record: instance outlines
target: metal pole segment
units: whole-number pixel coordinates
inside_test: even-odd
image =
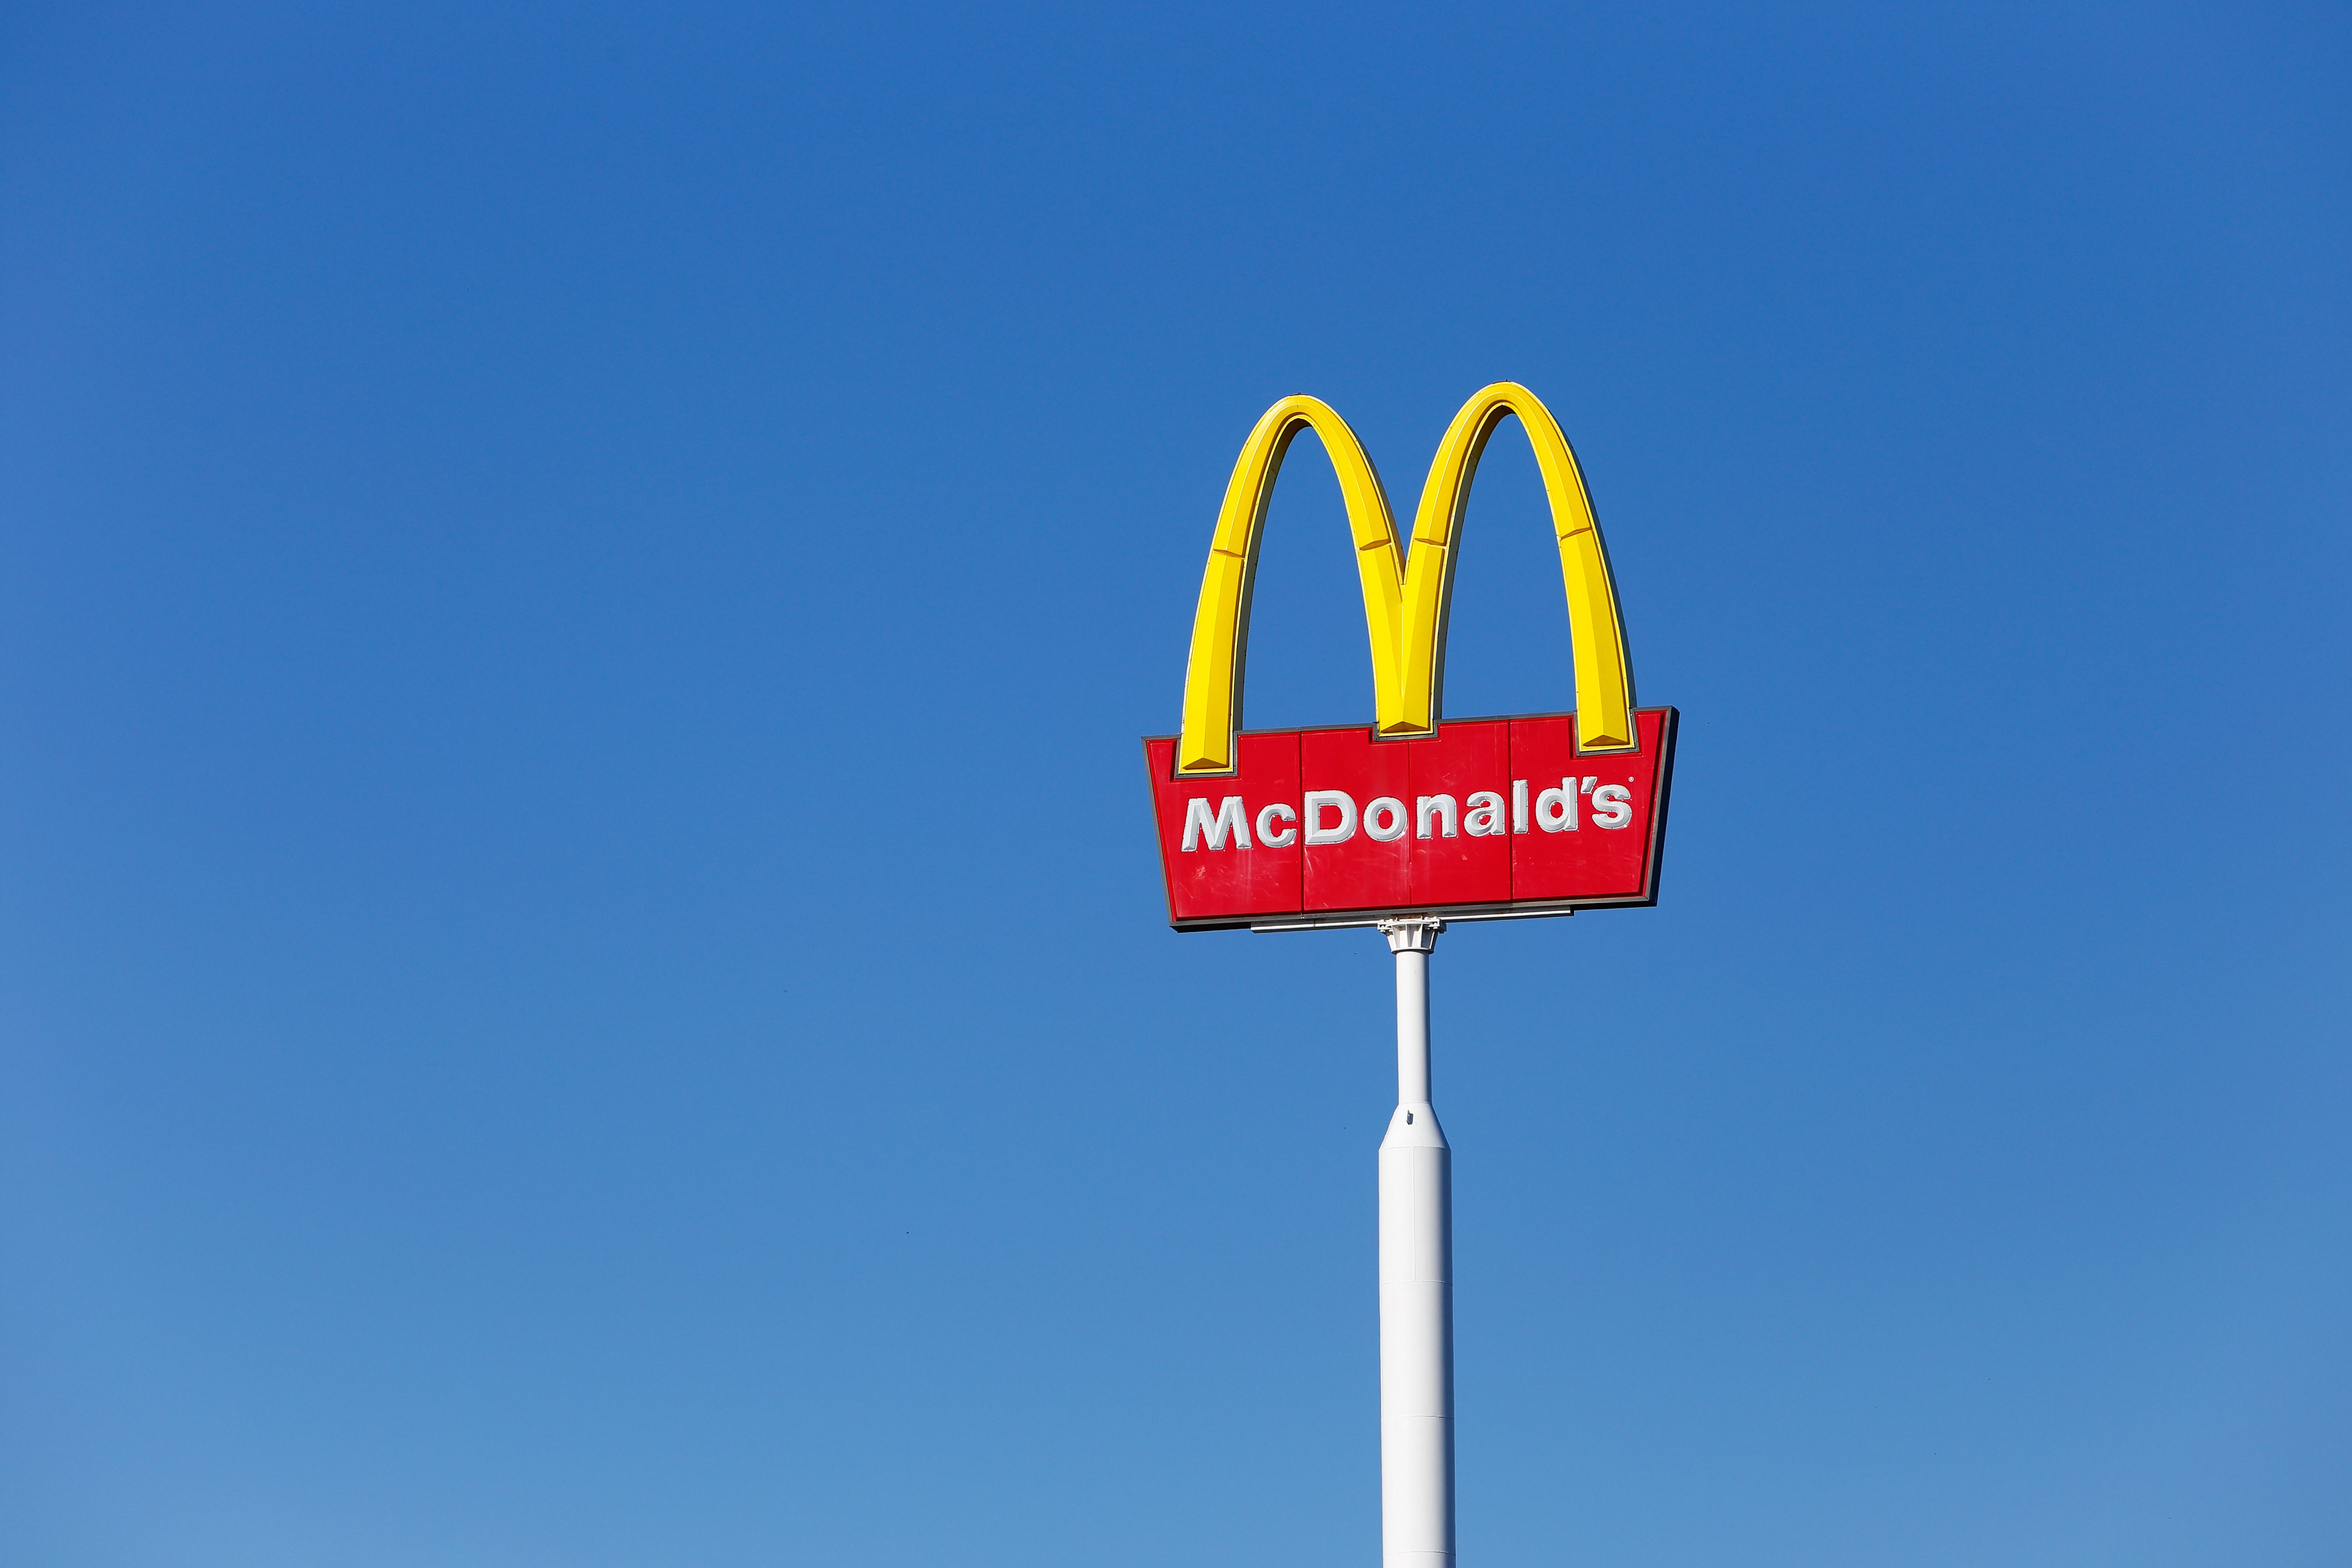
[[[1427,964],[1444,921],[1416,917],[1378,922],[1395,957],[1398,1017],[1399,1102],[1379,1152],[1379,1274],[1381,1308],[1382,1531],[1384,1568],[1452,1568],[1454,1559],[1454,1517],[1450,1208],[1450,1152],[1431,1103]]]

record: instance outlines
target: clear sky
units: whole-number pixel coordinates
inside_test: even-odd
[[[2352,1545],[2352,999],[2346,969],[2352,375],[2352,24],[2340,5],[1029,10],[403,4],[12,7],[0,26],[0,1557],[24,1568],[1366,1564],[1378,1553],[1373,1154],[1394,1095],[1388,956],[1376,936],[1169,932],[1137,738],[1174,729],[1193,597],[1227,470],[1257,414],[1294,391],[1336,405],[1408,508],[1445,420],[1483,383],[1527,383],[1576,442],[1616,565],[1641,699],[1685,714],[1659,907],[1454,931],[1433,959],[1437,1102],[1455,1148],[1461,1551],[1471,1565],[2342,1564]],[[1450,713],[1569,706],[1569,640],[1533,460],[1507,426],[1479,478],[1453,619]],[[1273,504],[1249,675],[1256,725],[1368,720],[1371,689],[1336,484],[1307,438]]]

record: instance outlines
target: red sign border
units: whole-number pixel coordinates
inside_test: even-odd
[[[1188,921],[1178,920],[1170,903],[1169,926],[1180,932],[1243,929],[1285,931],[1365,926],[1378,920],[1413,915],[1433,915],[1453,920],[1533,918],[1572,915],[1584,909],[1654,907],[1663,869],[1664,846],[1679,721],[1678,709],[1666,707],[1636,709],[1635,712],[1663,714],[1649,837],[1643,862],[1643,887],[1641,894],[1566,900],[1496,901],[1456,905],[1400,905],[1274,917],[1215,917]],[[1440,721],[1440,730],[1450,724],[1573,718],[1573,711],[1475,716]],[[1370,727],[1360,723],[1242,732],[1245,734],[1296,734],[1363,731]],[[1164,836],[1159,832],[1155,808],[1154,835],[1163,872],[1163,898],[1174,882]],[[1149,772],[1150,742],[1181,739],[1171,735],[1146,735],[1142,740]],[[1372,736],[1373,744],[1403,744],[1417,737]]]

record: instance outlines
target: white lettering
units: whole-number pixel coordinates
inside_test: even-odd
[[[1562,778],[1560,788],[1542,790],[1536,799],[1536,816],[1538,827],[1546,832],[1573,831],[1578,828],[1577,784],[1575,778]]]
[[[1503,819],[1504,805],[1503,798],[1498,793],[1481,791],[1469,795],[1466,803],[1467,810],[1463,825],[1464,832],[1471,837],[1499,836],[1506,832]]]
[[[1594,826],[1604,829],[1621,829],[1629,826],[1633,817],[1629,789],[1622,785],[1608,784],[1592,791],[1591,800],[1594,810]]]
[[[1350,795],[1342,791],[1308,791],[1304,795],[1305,824],[1305,840],[1308,846],[1339,844],[1352,838],[1358,827],[1357,807]],[[1328,827],[1323,825],[1323,813],[1327,808],[1339,812],[1339,822]]]
[[[1246,849],[1252,846],[1245,821],[1242,796],[1225,796],[1213,819],[1205,798],[1196,796],[1188,801],[1181,851],[1195,852],[1201,837],[1205,834],[1210,850],[1223,850],[1227,846],[1229,837],[1237,847]]]
[[[1549,833],[1577,830],[1581,825],[1578,795],[1590,795],[1593,826],[1614,830],[1632,826],[1632,789],[1623,785],[1598,784],[1598,776],[1570,776],[1530,797],[1529,780],[1511,780],[1506,822],[1506,795],[1496,791],[1474,791],[1459,805],[1453,795],[1416,795],[1411,813],[1397,796],[1377,796],[1359,810],[1352,796],[1341,790],[1310,790],[1304,793],[1302,810],[1279,802],[1265,805],[1255,816],[1256,842],[1264,847],[1284,848],[1302,840],[1307,846],[1329,846],[1351,841],[1359,828],[1376,842],[1392,842],[1411,832],[1417,837],[1493,837],[1537,829]],[[1189,801],[1182,848],[1192,851],[1204,837],[1210,849],[1223,849],[1229,840],[1244,849],[1252,845],[1241,798],[1228,795],[1213,814],[1205,798]]]
[[[1457,837],[1457,803],[1451,795],[1417,797],[1415,806],[1416,837],[1431,838],[1433,816],[1438,818],[1441,837]]]

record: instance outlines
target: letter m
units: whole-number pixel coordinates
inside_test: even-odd
[[[1206,834],[1208,849],[1220,850],[1226,848],[1229,836],[1241,849],[1252,847],[1245,822],[1243,796],[1225,796],[1213,819],[1206,798],[1195,797],[1188,800],[1181,851],[1195,851],[1202,835]]]

